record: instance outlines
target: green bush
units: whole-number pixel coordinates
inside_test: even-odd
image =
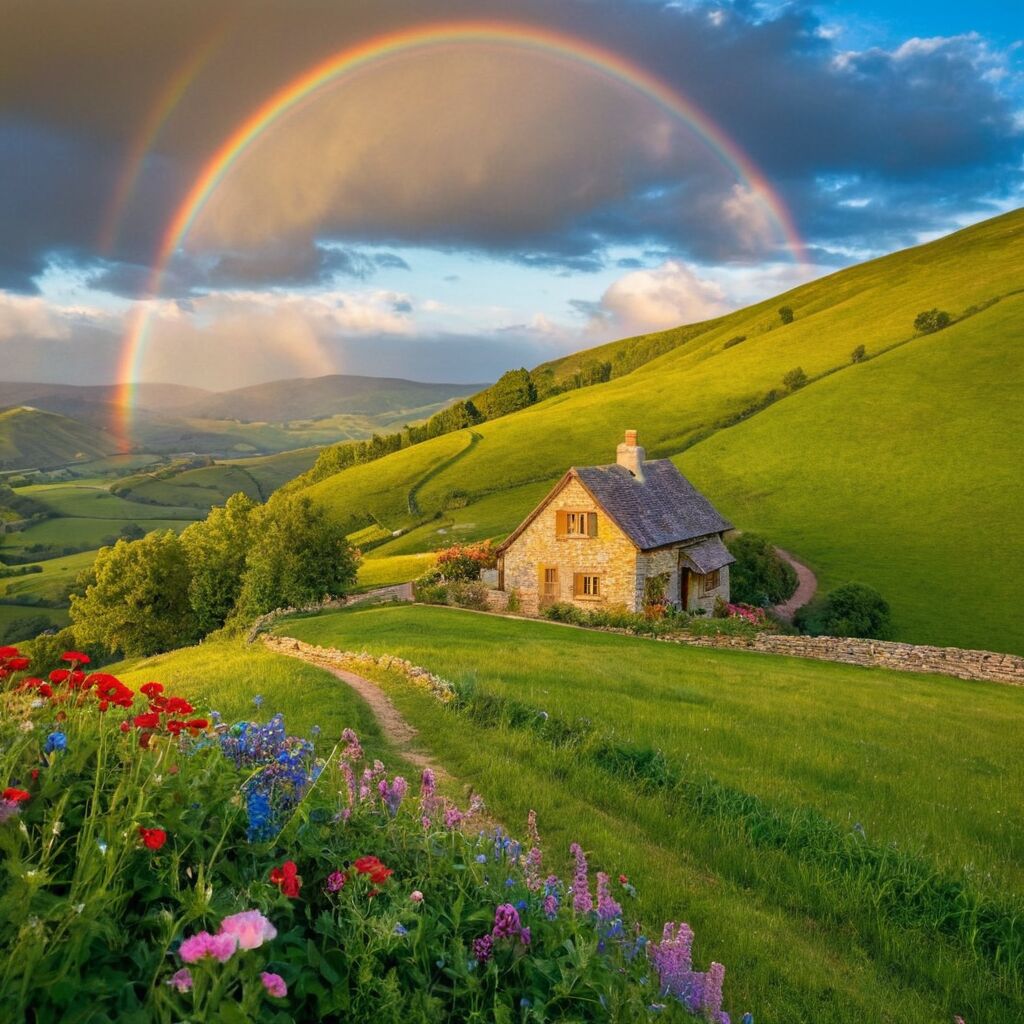
[[[787,306],[783,306],[779,308],[779,316],[782,324],[786,325],[792,323],[794,319],[794,313],[791,307]]]
[[[919,313],[914,321],[914,329],[922,334],[933,333],[947,327],[952,321],[952,317],[948,312],[933,308],[933,309]]]
[[[746,340],[747,335],[737,335],[727,340],[723,345],[723,349],[728,349],[737,345]]]
[[[805,386],[808,382],[808,378],[802,367],[796,367],[785,374],[782,383],[789,392],[793,392]]]
[[[727,541],[727,547],[736,560],[729,570],[730,596],[734,603],[764,607],[784,602],[795,592],[798,582],[796,573],[790,565],[776,554],[774,547],[766,538],[754,533],[743,533]]]
[[[487,599],[488,589],[484,583],[478,580],[452,580],[447,587],[447,603],[455,606],[480,610],[485,610],[489,607]]]
[[[868,357],[865,346],[862,344],[856,347],[851,353],[851,362],[856,364],[867,360]]]
[[[859,583],[847,583],[836,588],[823,597],[798,610],[793,623],[804,632],[816,635],[886,639],[891,635],[891,622],[890,607],[878,591],[867,585]]]

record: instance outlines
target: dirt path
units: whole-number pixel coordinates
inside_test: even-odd
[[[774,612],[786,621],[791,621],[796,611],[812,599],[817,590],[817,578],[810,568],[800,562],[791,554],[780,548],[775,548],[777,555],[791,565],[798,577],[798,585],[796,590],[789,600],[781,604],[774,606]]]
[[[296,658],[324,669],[354,690],[365,700],[373,712],[385,737],[403,757],[421,769],[430,768],[439,779],[449,777],[442,767],[413,745],[419,733],[401,714],[391,701],[375,682],[348,670],[339,667],[328,657],[318,658],[301,651],[293,638],[265,635],[261,638],[264,644],[276,653]]]

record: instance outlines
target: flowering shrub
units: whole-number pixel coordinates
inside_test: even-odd
[[[12,1019],[56,1020],[75,1015],[87,996],[92,1019],[164,1021],[403,1020],[644,1020],[650,1016],[724,1024],[721,965],[694,971],[689,927],[671,922],[658,941],[649,941],[622,908],[636,893],[626,876],[592,875],[585,851],[574,843],[571,879],[551,872],[534,815],[529,816],[526,848],[495,826],[484,827],[478,798],[464,810],[441,794],[429,769],[414,787],[365,755],[357,736],[347,729],[336,742],[289,736],[280,714],[261,722],[224,723],[214,711],[200,718],[188,701],[151,682],[135,692],[107,673],[88,674],[75,656],[45,682],[27,675],[28,663],[15,649],[0,647],[0,845],[6,868],[0,880],[0,1004]]]
[[[437,573],[447,581],[462,580],[469,581],[478,579],[480,570],[496,567],[497,561],[497,553],[489,539],[475,544],[455,544],[436,552]]]

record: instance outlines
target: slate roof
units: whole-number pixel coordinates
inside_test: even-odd
[[[681,560],[698,574],[705,575],[736,561],[719,537],[715,536],[680,549]]]
[[[643,461],[643,480],[636,478],[623,466],[616,464],[594,467],[573,468],[572,472],[641,551],[656,548],[726,531],[732,527],[679,471],[669,459]]]

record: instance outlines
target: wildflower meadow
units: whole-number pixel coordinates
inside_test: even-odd
[[[280,712],[233,724],[150,681],[135,691],[105,672],[90,672],[86,654],[66,651],[65,666],[40,679],[16,648],[0,648],[3,713],[0,717],[0,843],[5,869],[0,879],[0,1011],[4,1020],[69,1021],[582,1021],[695,1020],[728,1024],[720,963],[698,971],[692,960],[692,929],[675,921],[649,937],[628,912],[636,892],[628,876],[595,869],[579,844],[572,844],[570,877],[553,870],[567,852],[546,850],[532,812],[520,842],[489,818],[479,797],[462,808],[442,793],[428,768],[414,785],[365,755],[357,734],[290,736]]]

